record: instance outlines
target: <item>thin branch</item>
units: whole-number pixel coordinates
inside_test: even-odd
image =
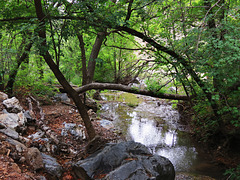
[[[153,49],[151,48],[128,48],[116,46],[110,46],[105,44],[107,43],[104,43],[105,46],[110,47],[121,49],[128,50],[134,50],[132,51],[141,50],[149,50],[153,51]]]
[[[133,0],[130,0],[128,6],[128,10],[127,15],[125,21],[125,22],[129,20],[131,16],[132,11],[131,7],[132,9]]]
[[[132,11],[136,10],[141,9],[157,1],[155,0],[154,0],[150,2],[145,4],[146,5],[141,6],[137,8],[132,9]]]

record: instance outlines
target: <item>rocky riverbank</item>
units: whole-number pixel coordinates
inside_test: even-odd
[[[16,97],[8,98],[7,94],[1,93],[0,100],[0,141],[1,147],[0,156],[1,160],[0,171],[0,179],[37,179],[41,180],[48,179],[92,179],[112,179],[116,174],[121,175],[122,169],[125,172],[129,171],[128,175],[130,179],[135,177],[150,177],[165,176],[170,179],[174,179],[174,169],[170,161],[166,158],[159,156],[154,156],[148,151],[146,147],[138,143],[130,142],[123,147],[122,145],[118,146],[121,150],[125,148],[126,152],[120,150],[110,159],[111,153],[115,152],[117,146],[113,144],[105,146],[105,143],[119,141],[120,137],[109,128],[104,128],[100,119],[91,108],[88,112],[98,135],[96,141],[88,143],[86,132],[81,118],[73,105],[71,105],[67,97],[61,98],[54,104],[41,107],[38,101],[31,96],[20,102]],[[80,164],[93,158],[92,154],[98,151],[98,154],[94,157],[105,156],[105,160],[100,163],[94,163],[84,167],[91,168],[97,164],[102,168],[101,164],[105,164],[107,168],[100,171],[96,170],[92,175],[86,177],[82,177]],[[114,167],[119,170],[109,171],[108,167],[112,166],[115,161]],[[131,169],[125,168],[134,162],[136,167]],[[98,158],[94,160],[98,162]],[[157,171],[155,167],[159,167]],[[100,172],[105,170],[105,173]],[[147,171],[151,169],[154,171]],[[146,172],[145,174],[140,172]]]

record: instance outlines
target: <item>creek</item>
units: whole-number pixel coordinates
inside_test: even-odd
[[[192,139],[189,133],[188,126],[180,123],[179,124],[180,116],[177,110],[173,108],[173,106],[170,102],[156,98],[149,97],[120,92],[113,92],[109,93],[102,93],[101,95],[104,100],[101,109],[98,113],[103,118],[103,122],[110,120],[114,127],[114,131],[121,133],[125,140],[133,140],[141,143],[148,147],[152,152],[153,154],[157,154],[168,158],[173,164],[177,173],[184,172],[193,174],[197,176],[202,175],[218,179],[222,179],[222,173],[216,165],[209,160],[209,155],[203,153],[202,149]]]

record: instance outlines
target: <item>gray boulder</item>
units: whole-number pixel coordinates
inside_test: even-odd
[[[0,114],[0,122],[6,126],[13,129],[17,129],[18,126],[19,128],[19,116],[17,114],[11,113],[7,113],[9,114]]]
[[[54,97],[55,101],[65,102],[66,103],[70,103],[71,101],[67,94],[68,93],[63,93],[59,94],[56,94]]]
[[[41,153],[42,155],[44,166],[47,172],[48,173],[54,177],[55,178],[60,178],[62,174],[63,170],[61,166],[56,160],[56,159],[50,156],[43,153]]]
[[[23,111],[23,109],[20,104],[18,99],[16,97],[12,97],[12,98],[4,100],[3,103],[3,104],[7,110],[8,112],[13,113],[18,113],[22,111]]]
[[[112,144],[105,147],[102,151],[98,152],[87,158],[79,161],[73,165],[73,169],[76,176],[81,179],[94,179],[107,175],[101,179],[109,180],[123,180],[127,179],[134,180],[160,179],[169,180],[174,180],[175,176],[174,168],[171,162],[167,158],[157,155],[152,155],[146,146],[132,141],[127,142],[123,142],[118,144]]]
[[[26,119],[22,112],[21,112],[17,114],[13,113],[4,114],[0,114],[0,123],[4,124],[5,126],[13,129],[19,131],[23,131],[26,127],[24,126],[26,121]]]
[[[19,135],[16,131],[12,129],[7,127],[8,128],[0,129],[0,132],[8,136],[9,137],[10,137],[17,140],[19,139]]]

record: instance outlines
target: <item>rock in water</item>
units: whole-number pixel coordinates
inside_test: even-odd
[[[95,179],[99,178],[107,180],[123,180],[127,179],[131,180],[140,179],[144,180],[151,179],[155,179],[174,180],[175,176],[174,168],[171,162],[167,158],[157,155],[152,155],[146,146],[132,141],[127,142],[123,142],[118,144],[111,144],[107,146],[102,150],[94,154],[83,160],[78,161],[73,167],[74,172],[78,178],[83,179]]]

